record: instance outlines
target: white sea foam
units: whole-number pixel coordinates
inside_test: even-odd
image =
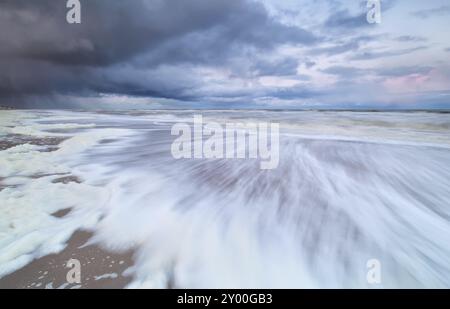
[[[25,118],[25,114],[23,112],[15,111],[4,110],[0,110],[0,136],[9,134],[12,127],[13,127],[17,124],[19,120],[23,120]]]
[[[114,279],[118,278],[118,274],[116,273],[108,273],[106,274],[101,275],[97,276],[94,276],[94,279],[95,281],[107,279]]]
[[[81,153],[106,138],[117,138],[125,135],[130,131],[115,129],[101,129],[95,131],[79,133],[61,144],[59,149],[54,152],[41,152],[42,147],[28,144],[19,145],[0,152],[0,177],[5,178],[0,184],[7,187],[0,192],[0,277],[13,271],[23,266],[34,259],[48,254],[58,252],[64,248],[64,244],[74,231],[80,228],[92,228],[96,223],[100,215],[99,207],[107,201],[108,195],[107,189],[72,182],[68,184],[54,183],[57,178],[72,173],[67,161],[70,157]],[[47,136],[46,132],[36,132],[37,125],[31,130],[21,129],[21,125],[30,126],[29,119],[23,118],[21,124],[16,123],[19,117],[14,117],[16,126],[12,132],[33,132],[32,136]],[[50,214],[59,210],[76,207],[76,211],[68,218],[63,220],[55,218]],[[62,124],[49,126],[44,128],[85,128],[94,126],[86,126]]]

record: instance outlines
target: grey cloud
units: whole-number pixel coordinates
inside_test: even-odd
[[[364,64],[358,61],[403,55],[427,48],[427,40],[412,33],[407,35],[378,34],[379,27],[367,28],[365,2],[360,0],[361,10],[355,13],[346,9],[347,1],[325,0],[327,7],[334,10],[330,16],[320,16],[318,23],[306,24],[308,28],[292,26],[295,22],[269,14],[261,3],[251,0],[82,0],[82,25],[68,25],[65,20],[66,13],[65,0],[0,0],[0,103],[16,106],[74,106],[68,101],[60,101],[65,97],[78,97],[74,102],[95,102],[105,94],[116,95],[147,102],[169,102],[181,107],[185,102],[199,106],[244,106],[266,100],[297,102],[318,101],[345,103],[367,97],[367,92],[379,93],[376,82],[365,77],[375,77],[377,81],[387,77],[414,74],[427,74],[431,68],[426,65],[364,69],[355,66]],[[290,87],[267,86],[259,82],[261,76],[275,76],[298,81],[297,85]],[[324,87],[314,74],[325,64],[335,64],[320,72],[338,76],[338,83]],[[382,7],[385,12],[397,2],[385,0]],[[386,45],[394,42],[404,43],[408,48],[396,48]],[[311,12],[320,5],[314,3],[308,5]],[[368,61],[365,65],[375,65],[382,61]],[[369,49],[382,43],[385,48]],[[345,55],[344,63],[340,57],[330,58],[335,55]]]
[[[342,80],[349,80],[366,76],[391,77],[396,77],[409,75],[416,74],[428,74],[434,68],[429,66],[403,66],[397,67],[375,68],[362,68],[347,66],[331,66],[321,71],[328,74],[339,76]]]
[[[376,73],[381,76],[386,76],[391,77],[402,76],[416,74],[427,74],[434,69],[430,66],[402,66],[404,67],[384,68],[378,69],[377,68]]]
[[[417,46],[417,47],[401,49],[397,50],[372,51],[364,51],[357,53],[354,55],[350,57],[350,59],[355,60],[366,60],[398,56],[408,54],[421,50],[427,49],[429,47],[425,46]]]
[[[331,40],[326,46],[319,47],[315,47],[311,49],[311,55],[323,54],[329,56],[338,55],[343,54],[349,52],[355,52],[359,50],[364,44],[378,40],[382,37],[379,35],[361,35],[359,36],[350,36],[347,40],[343,41],[342,40],[338,41]]]
[[[355,29],[363,27],[367,27],[371,25],[367,21],[366,16],[368,14],[364,11],[356,15],[351,15],[348,10],[341,10],[329,16],[329,18],[325,21],[324,26],[330,29]]]
[[[264,38],[257,31],[272,27],[282,31],[286,29],[271,20],[260,6],[250,7],[248,3],[243,1],[227,1],[223,0],[211,1],[193,0],[189,1],[169,0],[164,1],[154,0],[135,0],[131,3],[114,0],[93,0],[83,2],[83,16],[81,25],[70,25],[65,22],[66,7],[62,1],[43,0],[38,2],[19,0],[4,0],[0,22],[1,28],[9,30],[1,41],[1,53],[22,58],[28,58],[66,65],[105,66],[128,60],[132,57],[148,50],[157,48],[164,43],[192,33],[208,30],[221,25],[232,32],[233,19],[240,16],[256,25],[243,30],[249,45]],[[289,40],[313,39],[312,35],[300,29],[298,35],[294,29],[290,29],[292,35]]]
[[[296,86],[298,87],[284,88],[274,89],[266,93],[266,96],[270,96],[281,99],[301,99],[316,98],[325,95],[325,93],[321,91],[316,90],[304,87],[305,86]]]
[[[428,41],[424,38],[419,36],[407,35],[402,35],[404,36],[399,36],[395,38],[396,41],[403,42],[423,42]]]
[[[297,69],[299,64],[297,59],[291,58],[287,58],[277,61],[262,61],[255,63],[253,69],[258,76],[288,76],[297,74]]]
[[[308,69],[313,67],[317,64],[316,63],[315,61],[307,60],[302,64]]]
[[[66,9],[64,1],[43,0],[39,1],[5,0],[0,3],[0,28],[7,29],[0,37],[0,98],[21,101],[28,96],[68,94],[87,96],[103,93],[181,99],[192,99],[187,94],[191,88],[198,87],[202,77],[189,67],[200,66],[233,68],[232,62],[246,58],[260,74],[292,74],[296,65],[291,59],[281,60],[270,67],[270,63],[256,63],[253,54],[263,54],[283,44],[301,45],[314,44],[319,40],[314,34],[298,27],[284,25],[270,17],[262,5],[250,1],[208,0],[136,0],[130,1],[102,0],[82,1],[82,22],[79,26],[66,24]]]
[[[446,5],[447,6],[443,6],[435,8],[424,10],[416,11],[411,13],[412,15],[422,19],[425,19],[436,16],[443,16],[450,15],[450,6]]]
[[[333,75],[336,75],[347,78],[352,78],[371,72],[371,70],[358,68],[354,67],[344,66],[333,66],[322,70],[322,72]]]
[[[312,50],[312,54],[324,54],[329,56],[342,54],[350,51],[354,51],[358,50],[360,46],[359,42],[352,41],[354,42],[340,43],[336,44],[336,45],[325,47],[316,48]]]

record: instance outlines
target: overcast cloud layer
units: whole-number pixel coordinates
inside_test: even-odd
[[[382,23],[376,26],[366,22],[366,1],[240,0],[82,0],[82,23],[74,26],[66,22],[66,0],[0,0],[0,105],[19,107],[65,108],[69,107],[112,108],[324,108],[450,108],[450,39],[450,6],[446,0],[382,0]]]

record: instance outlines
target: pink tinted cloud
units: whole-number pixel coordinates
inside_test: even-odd
[[[383,83],[383,85],[388,92],[393,93],[406,93],[428,91],[433,91],[450,90],[450,79],[448,75],[444,73],[437,69],[434,69],[429,72],[424,74],[420,74],[418,73],[395,77],[391,77],[386,79]]]

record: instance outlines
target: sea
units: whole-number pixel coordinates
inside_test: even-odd
[[[450,288],[450,113],[427,111],[345,111],[181,110],[83,111],[31,110],[0,110],[0,277],[18,270],[37,258],[62,251],[71,235],[79,229],[94,232],[92,242],[114,251],[135,250],[135,261],[128,271],[134,276],[129,288],[166,288],[171,280],[177,288]],[[234,159],[174,158],[170,150],[175,138],[171,131],[176,123],[192,123],[195,115],[202,115],[204,122],[225,123],[279,123],[279,165],[274,169],[262,170],[257,159]],[[68,208],[73,210],[64,218],[55,218],[51,213]],[[57,182],[61,177],[74,177],[79,181]]]

